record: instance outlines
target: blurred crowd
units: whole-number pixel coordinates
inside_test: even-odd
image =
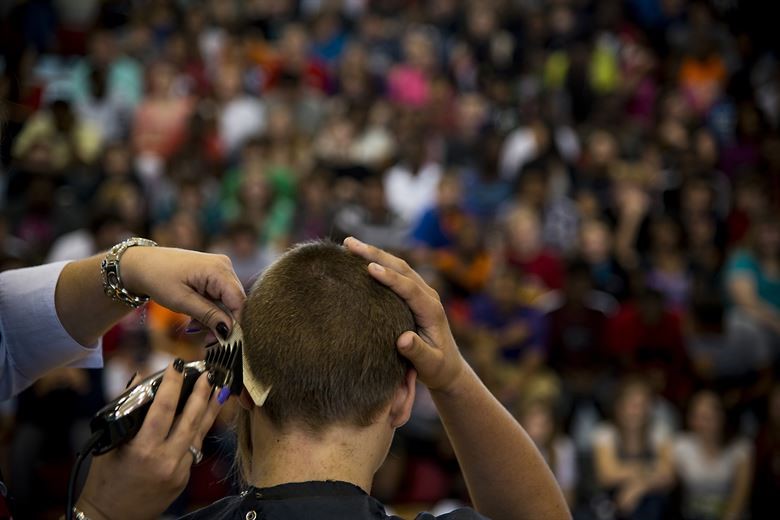
[[[439,291],[464,356],[540,446],[578,519],[709,519],[776,518],[780,476],[780,287],[780,42],[758,5],[734,0],[113,0],[3,0],[0,27],[0,269],[86,257],[132,235],[149,237],[164,245],[228,254],[246,288],[287,246],[306,239],[353,236],[401,254]],[[150,373],[172,357],[201,358],[205,335],[184,318],[154,304],[111,330],[104,340],[105,370],[59,370],[2,408],[1,461],[23,514],[43,518],[60,515],[68,467],[96,408],[120,393],[133,372]],[[399,511],[421,504],[441,510],[468,497],[429,395],[420,388],[412,421],[400,431],[390,457],[377,476],[373,492]],[[170,509],[174,515],[233,492],[229,406],[185,494]]]

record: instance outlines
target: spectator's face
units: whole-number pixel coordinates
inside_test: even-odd
[[[758,232],[758,245],[761,255],[776,257],[780,256],[780,225],[775,222],[765,222],[760,224]]]
[[[689,211],[693,213],[704,213],[709,212],[712,208],[713,197],[710,188],[703,182],[696,182],[687,186],[683,194],[683,206]]]
[[[475,94],[467,94],[460,97],[458,101],[457,108],[458,123],[460,128],[465,131],[476,130],[480,128],[485,120],[486,112],[486,105],[482,96]]]
[[[469,12],[468,21],[468,29],[471,36],[477,39],[489,39],[496,29],[496,18],[493,10],[477,3]]]
[[[597,261],[602,261],[610,256],[612,240],[611,234],[607,226],[599,222],[595,223],[588,223],[584,225],[581,231],[581,244],[580,246],[583,257],[588,261],[592,262]]]
[[[716,230],[715,225],[712,219],[702,216],[696,216],[689,221],[687,229],[688,231],[689,247],[694,250],[715,245],[715,234]]]
[[[472,218],[464,218],[457,235],[457,241],[458,249],[463,252],[472,252],[480,250],[480,230],[476,221]]]
[[[767,195],[758,184],[752,183],[736,187],[735,198],[735,207],[745,212],[750,215],[756,215],[761,213],[767,208]]]
[[[453,176],[454,177],[445,177],[440,183],[438,193],[438,204],[441,208],[448,209],[458,208],[460,206],[462,198],[462,192],[460,183],[457,178]]]
[[[268,136],[274,139],[283,139],[289,137],[294,131],[294,123],[291,112],[285,108],[274,108],[269,115],[268,128]]]
[[[588,143],[588,149],[592,162],[597,166],[605,166],[617,159],[618,149],[616,139],[609,133],[605,131],[597,131],[592,134]]]
[[[527,253],[531,254],[541,249],[540,223],[535,214],[530,211],[523,210],[515,214],[509,221],[509,240],[512,247],[519,253]]]
[[[305,32],[302,27],[295,26],[287,28],[280,44],[283,59],[286,63],[292,65],[299,65],[305,62],[308,56],[308,39]]]
[[[168,63],[159,63],[151,70],[150,85],[152,94],[158,96],[167,96],[170,92],[173,82],[175,76],[173,68]]]
[[[371,212],[378,212],[376,213],[384,212],[386,208],[385,199],[385,195],[382,183],[378,181],[372,180],[366,182],[363,187],[363,202],[367,210]]]
[[[535,406],[524,414],[522,424],[528,434],[537,446],[544,446],[550,441],[554,431],[552,417],[548,410],[540,406]]]
[[[707,165],[716,164],[718,157],[718,147],[713,134],[707,130],[703,129],[695,135],[695,145],[697,158],[703,163]]]
[[[494,276],[489,286],[489,293],[491,297],[501,308],[508,309],[512,309],[517,305],[518,299],[518,279],[510,272],[504,272],[504,273]]]
[[[407,62],[411,65],[417,68],[426,69],[430,68],[434,62],[433,47],[427,36],[418,32],[414,32],[406,36],[404,43],[404,52]]]
[[[249,230],[242,230],[234,234],[232,238],[233,251],[236,256],[240,258],[247,258],[252,256],[257,249],[257,234]]]
[[[638,387],[631,387],[620,397],[616,411],[616,421],[621,428],[630,431],[637,431],[643,429],[648,422],[650,410],[650,395],[646,389]]]
[[[218,97],[223,100],[230,100],[239,94],[241,90],[241,71],[239,67],[232,65],[226,65],[221,68],[216,81],[215,92]]]
[[[722,409],[716,396],[710,392],[706,392],[696,395],[693,399],[688,419],[691,431],[695,434],[707,439],[717,439],[722,433],[724,419]]]
[[[110,32],[102,31],[93,36],[90,42],[90,46],[89,50],[91,59],[95,65],[101,66],[105,66],[111,63],[114,58],[116,50],[113,38]]]
[[[677,225],[670,219],[665,218],[654,223],[651,233],[654,246],[661,249],[675,249],[680,247],[680,231]]]
[[[521,199],[525,201],[530,205],[537,208],[544,206],[547,198],[547,187],[546,183],[545,172],[541,171],[526,172],[521,179],[521,189],[520,191]]]
[[[184,249],[199,250],[202,244],[203,238],[198,224],[191,215],[179,214],[174,216],[169,225],[170,239],[172,243],[167,245]]]

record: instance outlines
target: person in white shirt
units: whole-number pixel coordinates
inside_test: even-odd
[[[746,439],[737,437],[729,438],[724,408],[720,397],[712,391],[702,391],[692,396],[688,416],[689,431],[679,435],[674,444],[674,457],[676,474],[682,488],[681,516],[686,520],[736,520],[744,518],[751,485],[753,458],[751,445]]]
[[[443,174],[441,165],[427,159],[424,140],[409,140],[404,147],[402,160],[384,174],[384,187],[388,206],[406,222],[410,225],[416,222],[425,210],[432,206],[435,202],[439,183]]]

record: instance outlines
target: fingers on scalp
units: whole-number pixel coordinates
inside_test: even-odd
[[[389,287],[406,301],[412,307],[423,303],[422,298],[426,296],[431,297],[418,283],[406,276],[391,269],[377,269],[375,266],[371,271],[378,280]]]

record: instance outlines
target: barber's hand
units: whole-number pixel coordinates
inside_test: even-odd
[[[124,285],[131,293],[147,295],[162,305],[174,311],[189,315],[224,338],[232,326],[234,317],[237,321],[246,296],[242,286],[232,268],[231,260],[225,256],[164,247],[138,247],[128,248],[121,259],[121,274]],[[213,302],[220,302],[231,313],[232,317]]]
[[[94,457],[85,485],[76,507],[93,520],[118,520],[129,519],[138,520],[158,518],[186,486],[194,459],[189,446],[201,450],[203,440],[214,422],[221,408],[216,394],[209,400],[212,389],[205,376],[199,378],[180,416],[173,420],[183,382],[183,376],[175,367],[178,360],[165,373],[159,389],[139,432],[130,442],[106,454]]]
[[[369,266],[369,273],[377,280],[390,288],[404,300],[413,312],[419,332],[407,331],[400,336],[397,342],[398,351],[413,364],[421,381],[432,390],[447,391],[457,384],[457,380],[465,371],[466,363],[459,351],[453,337],[438,293],[432,288],[403,260],[375,247],[363,243],[350,236],[343,242],[348,250],[371,262]]]

